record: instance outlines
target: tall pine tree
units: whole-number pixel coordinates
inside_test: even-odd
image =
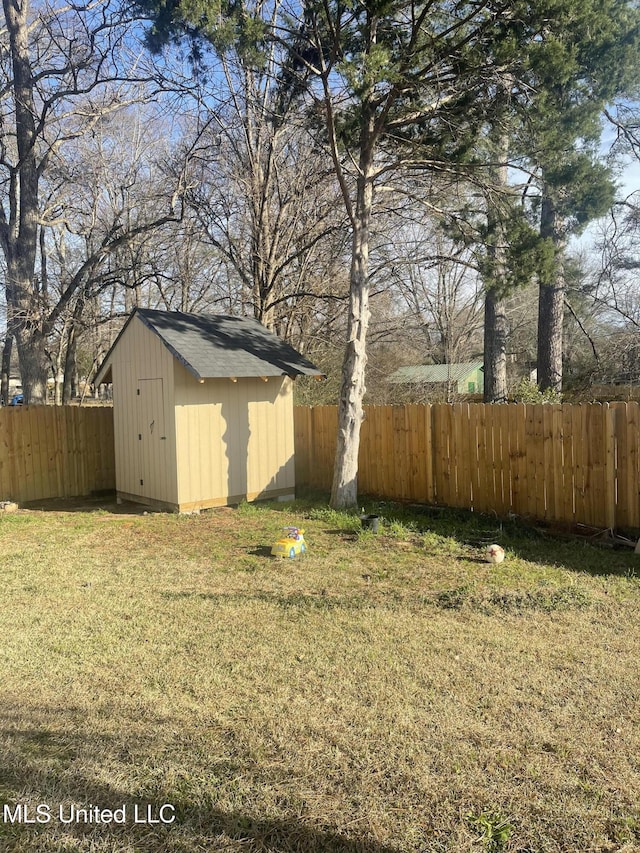
[[[606,212],[613,201],[615,188],[611,173],[599,157],[603,110],[606,104],[630,95],[637,89],[639,13],[635,0],[553,0],[543,4],[546,18],[554,24],[545,26],[531,46],[528,56],[531,96],[522,115],[518,145],[539,192],[536,202],[541,240],[546,244],[545,261],[538,267],[539,291],[538,336],[538,381],[541,389],[562,390],[563,327],[565,288],[565,251],[569,237],[581,231],[590,221]]]

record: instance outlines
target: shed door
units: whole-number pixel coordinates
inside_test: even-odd
[[[168,453],[168,444],[165,428],[163,385],[162,377],[155,379],[138,379],[137,384],[137,405],[138,443],[139,448],[138,459],[139,480],[138,485],[140,495],[158,500],[167,500],[166,490]]]

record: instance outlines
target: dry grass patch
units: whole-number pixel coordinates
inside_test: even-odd
[[[497,522],[453,514],[427,518],[387,507],[381,535],[355,535],[358,520],[309,503],[291,507],[244,507],[190,517],[82,512],[23,512],[0,520],[3,596],[0,612],[0,804],[64,805],[128,806],[174,804],[178,817],[173,825],[62,825],[56,820],[37,827],[0,822],[0,849],[17,853],[83,851],[331,851],[389,853],[417,851],[626,851],[640,850],[639,698],[640,622],[638,556],[601,550],[580,542],[557,542],[515,527],[499,532],[508,557],[500,567],[480,562],[481,543]],[[303,521],[310,550],[306,558],[279,562],[268,556],[268,546],[288,521]]]

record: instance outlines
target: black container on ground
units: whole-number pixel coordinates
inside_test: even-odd
[[[369,529],[374,533],[378,533],[379,529],[379,515],[368,514],[370,515],[361,515],[360,518],[362,529]]]

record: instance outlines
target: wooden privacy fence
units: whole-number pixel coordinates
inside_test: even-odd
[[[113,425],[113,412],[112,407],[28,406],[0,408],[0,499],[24,502],[47,498],[86,495],[92,492],[115,488],[115,467]]]
[[[640,406],[639,402],[576,405],[562,404],[450,404],[365,407],[365,419],[362,426],[358,482],[361,493],[393,499],[434,503],[505,515],[511,513],[559,522],[580,523],[597,527],[640,527]],[[337,431],[337,407],[295,408],[296,484],[329,490],[331,483]]]
[[[578,522],[597,527],[640,528],[640,402],[574,405],[521,405],[447,404],[367,407],[362,429],[359,465],[360,492],[390,499],[408,500],[532,517],[560,522]],[[42,407],[0,408],[0,499],[24,502],[47,498],[75,496],[115,488],[113,410],[109,407]],[[337,407],[295,408],[296,484],[328,490],[331,486],[337,429]]]

